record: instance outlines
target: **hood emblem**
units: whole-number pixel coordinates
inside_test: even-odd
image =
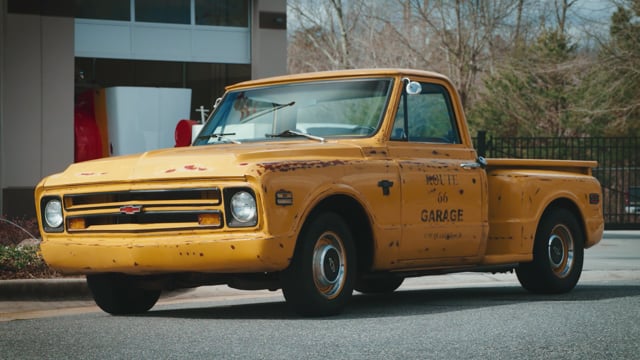
[[[142,206],[138,205],[127,205],[119,208],[119,212],[122,214],[129,215],[137,214],[142,212]]]

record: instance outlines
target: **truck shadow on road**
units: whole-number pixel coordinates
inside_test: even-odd
[[[464,288],[415,290],[401,288],[392,294],[374,295],[365,295],[356,292],[342,315],[326,319],[377,318],[400,316],[436,314],[499,306],[545,302],[574,302],[597,301],[619,298],[640,296],[640,285],[578,285],[571,293],[552,295],[541,295],[528,293],[518,286],[482,287],[468,287]],[[293,320],[302,318],[289,309],[284,301],[267,300],[256,304],[254,299],[251,303],[233,304],[219,304],[215,306],[182,308],[178,309],[160,309],[145,313],[143,317],[186,318],[201,319],[288,319]],[[193,306],[203,305],[199,303]]]

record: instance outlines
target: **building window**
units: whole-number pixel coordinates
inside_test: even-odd
[[[224,86],[251,79],[251,65],[245,64],[200,63],[184,62],[133,60],[89,58],[75,57],[75,71],[76,75],[75,90],[79,94],[91,89],[119,86],[190,88],[192,92],[191,119],[200,120],[200,113],[195,110],[201,106],[211,109],[216,98],[221,96],[224,92]]]
[[[190,7],[190,0],[135,0],[135,21],[142,22],[166,23],[177,24],[191,24]]]
[[[146,22],[176,24],[192,24],[204,26],[238,27],[249,28],[249,0],[112,0],[108,1],[102,0],[75,0],[75,18],[102,20],[131,21],[133,16],[135,22]],[[191,18],[192,6],[194,8],[195,20]]]
[[[75,0],[75,17],[78,18],[125,21],[130,21],[131,17],[130,12],[131,9],[130,4],[130,0],[112,0],[108,1],[100,0]]]
[[[196,25],[215,26],[240,27],[248,27],[249,11],[249,7],[248,0],[195,0],[195,21]]]

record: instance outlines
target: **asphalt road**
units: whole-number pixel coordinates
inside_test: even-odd
[[[569,294],[550,296],[532,295],[521,289],[513,274],[460,274],[410,279],[395,294],[380,296],[356,295],[342,316],[307,320],[293,315],[287,308],[280,293],[231,291],[223,287],[211,287],[165,299],[144,316],[114,317],[103,313],[90,303],[79,301],[63,306],[51,303],[49,308],[21,309],[25,319],[0,322],[0,359],[42,358],[65,359],[75,358],[90,359],[132,358],[155,359],[213,358],[228,359],[577,359],[638,359],[640,346],[640,233],[628,232],[608,233],[602,243],[586,252],[585,270],[578,286]]]

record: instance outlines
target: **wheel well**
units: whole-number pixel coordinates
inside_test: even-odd
[[[551,209],[558,208],[563,208],[571,212],[575,217],[579,225],[584,237],[586,233],[585,223],[581,212],[578,206],[574,202],[569,199],[565,198],[559,198],[550,203],[545,210],[541,217],[541,218],[545,216]]]
[[[332,212],[336,213],[342,217],[350,228],[356,248],[359,270],[367,270],[371,268],[373,260],[373,235],[369,218],[364,208],[358,201],[351,197],[346,195],[335,195],[322,200],[313,210],[309,215],[308,219],[312,218],[317,214],[324,212]]]

